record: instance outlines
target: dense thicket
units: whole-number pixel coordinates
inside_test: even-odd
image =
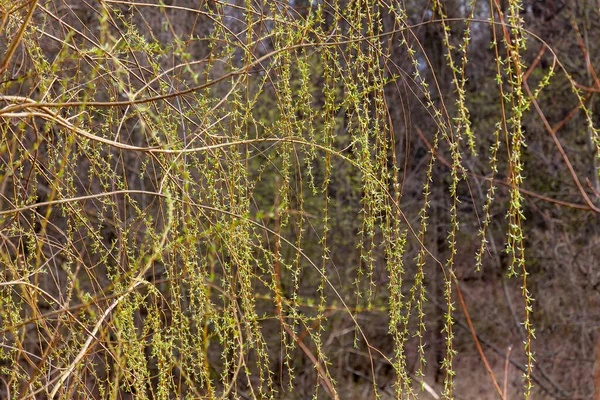
[[[14,399],[134,399],[475,398],[589,398],[600,395],[600,337],[598,333],[600,234],[600,138],[595,118],[600,81],[595,72],[600,56],[600,11],[593,1],[412,1],[378,0],[280,1],[241,0],[127,1],[0,1],[0,397]]]

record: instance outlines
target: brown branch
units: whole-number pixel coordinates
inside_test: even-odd
[[[600,88],[600,81],[591,63],[591,61],[580,31],[578,26],[576,22],[573,17],[572,17],[570,22],[576,34],[578,44],[583,55],[585,59],[587,69],[594,81],[596,88]]]
[[[555,132],[548,122],[544,114],[532,93],[528,85],[526,80],[523,80],[523,85],[536,111],[541,119],[546,130],[550,135],[555,145],[562,157],[572,178],[584,201],[588,205],[589,209],[597,213],[600,213],[600,209],[594,205],[581,183],[566,153],[557,137]]]
[[[26,16],[16,36],[12,42],[10,47],[7,52],[6,56],[4,60],[0,66],[0,75],[5,71],[9,64],[11,59],[15,52],[18,45],[21,41],[24,34],[27,26],[31,20],[35,9],[37,6],[38,0],[33,0]]]
[[[528,69],[524,75],[523,78],[525,81],[533,71],[541,59],[547,48],[545,44],[542,44],[542,46],[538,54],[532,64]]]
[[[508,372],[510,361],[510,354],[513,346],[509,346],[506,353],[504,371],[503,395],[504,399],[508,399]]]
[[[593,376],[594,382],[594,400],[600,400],[600,335],[597,340],[595,351],[595,356]]]
[[[458,280],[454,278],[457,290],[457,293],[461,308],[464,314],[470,331],[475,343],[478,352],[480,356],[486,370],[492,381],[494,387],[499,395],[501,399],[506,400],[506,398],[499,386],[494,374],[486,358],[473,326],[470,316],[463,297]]]

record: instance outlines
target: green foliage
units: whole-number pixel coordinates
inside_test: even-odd
[[[370,364],[354,375],[368,377],[373,398],[391,394],[379,380],[376,364],[391,366],[395,398],[416,398],[433,384],[428,374],[442,373],[441,398],[455,399],[457,296],[461,262],[483,269],[498,208],[506,215],[507,275],[521,278],[525,398],[532,398],[534,354],[533,295],[528,281],[523,186],[526,117],[558,72],[554,66],[542,75],[533,94],[526,93],[526,34],[519,1],[509,1],[506,13],[470,2],[458,18],[450,18],[447,5],[434,1],[431,20],[415,22],[414,12],[399,3],[355,0],[296,4],[281,2],[200,2],[201,6],[104,1],[94,6],[33,1],[2,15],[6,63],[0,69],[0,235],[0,374],[6,398],[158,398],[286,398],[302,386],[301,396],[345,398],[341,356],[330,350],[332,341],[342,340],[349,325],[354,337],[349,345]],[[476,23],[489,30],[494,77],[487,77],[496,94],[469,93],[470,53]],[[474,163],[486,171],[476,228],[466,222],[474,214],[462,206]],[[433,66],[419,28],[433,29],[446,61]],[[600,140],[583,95],[575,90],[597,154]],[[443,356],[436,360],[428,352],[428,330],[443,334]],[[478,102],[487,102],[493,131],[477,130]],[[505,176],[509,189],[505,204],[497,202],[499,176]],[[418,158],[408,138],[417,132],[427,144]],[[386,330],[383,334],[363,318],[375,314]],[[475,246],[461,243],[459,238],[479,236]],[[485,24],[479,17],[486,11],[491,19]],[[19,47],[11,58],[11,42]],[[576,82],[562,69],[572,87]]]

